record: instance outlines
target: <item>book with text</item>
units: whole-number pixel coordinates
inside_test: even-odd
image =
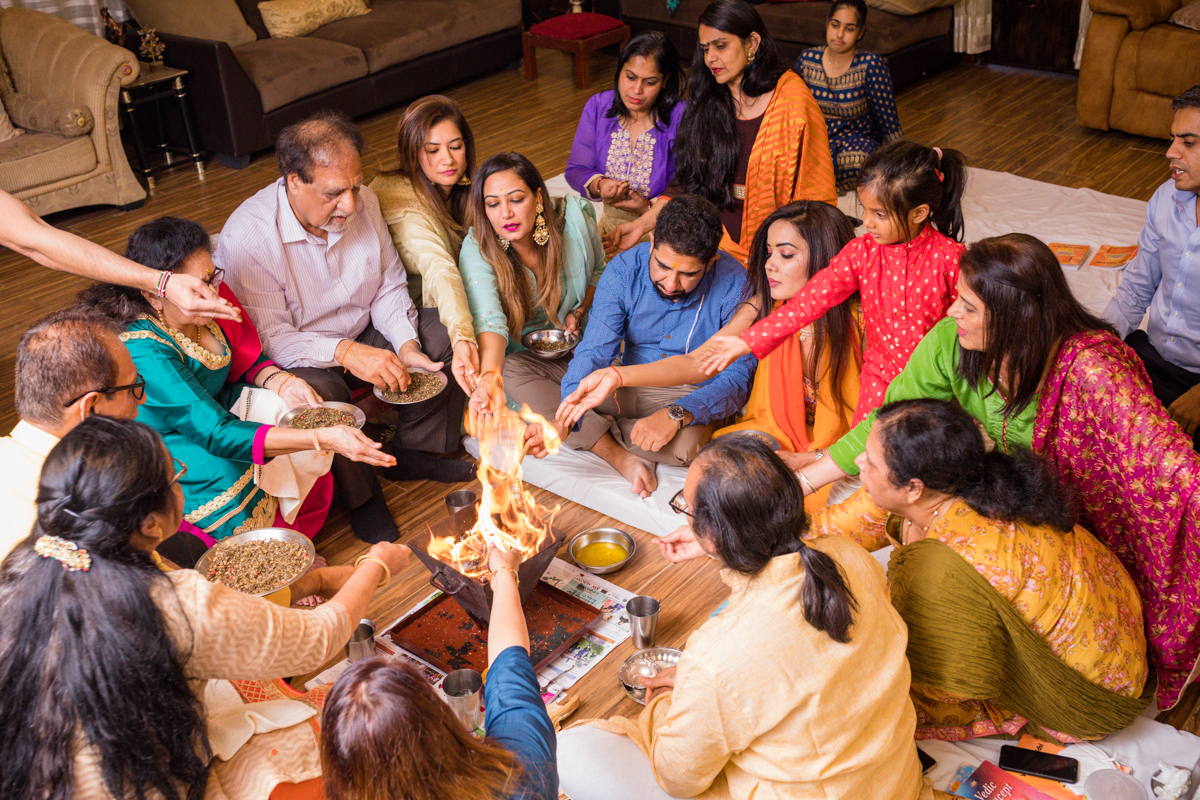
[[[1048,796],[1010,773],[985,760],[956,791],[957,796],[976,800],[1051,800]]]
[[[1107,269],[1117,269],[1122,268],[1135,257],[1138,251],[1138,246],[1118,247],[1110,245],[1101,245],[1089,266]]]
[[[1077,244],[1053,243],[1047,244],[1062,266],[1067,267],[1077,267],[1081,265],[1091,248],[1091,246],[1086,244]]]

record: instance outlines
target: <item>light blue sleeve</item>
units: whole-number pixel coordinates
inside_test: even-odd
[[[1138,328],[1162,280],[1162,267],[1159,255],[1160,237],[1155,221],[1160,205],[1165,199],[1160,188],[1147,204],[1146,221],[1138,239],[1138,253],[1134,260],[1124,271],[1122,280],[1113,298],[1104,311],[1103,318],[1114,326],[1122,339]]]

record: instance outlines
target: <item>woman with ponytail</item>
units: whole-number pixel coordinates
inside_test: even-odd
[[[179,527],[184,499],[179,481],[188,468],[172,459],[153,429],[133,421],[93,415],[66,434],[48,455],[41,472],[35,529],[0,563],[0,747],[0,796],[8,800],[104,800],[109,798],[263,800],[282,782],[307,780],[320,775],[317,741],[307,722],[254,737],[255,744],[215,760],[205,724],[204,688],[209,679],[269,678],[300,674],[318,668],[349,639],[353,623],[362,617],[379,581],[407,564],[407,547],[379,543],[328,603],[311,610],[286,609],[208,581],[194,570],[161,571],[152,550]]]
[[[910,800],[933,797],[922,777],[913,737],[916,716],[907,692],[910,680],[904,624],[887,600],[882,566],[845,537],[828,536],[804,542],[808,526],[801,489],[791,471],[763,442],[752,437],[731,436],[713,440],[697,456],[672,506],[691,523],[658,542],[668,560],[679,561],[709,555],[723,565],[722,578],[732,591],[728,603],[691,635],[677,666],[646,680],[648,704],[638,720],[615,718],[566,731],[559,737],[559,772],[562,789],[575,800],[693,797],[705,798],[821,798],[825,800]]]
[[[796,200],[817,200],[836,205],[833,164],[823,116],[804,80],[781,61],[776,45],[757,10],[744,0],[715,0],[699,16],[698,42],[687,81],[687,105],[675,143],[674,157],[676,168],[673,182],[640,218],[617,227],[609,244],[612,252],[628,249],[653,230],[659,209],[672,195],[691,194],[703,196],[720,209],[725,232],[719,247],[746,265],[750,241],[766,217],[778,207]]]
[[[1075,521],[1074,505],[1046,463],[1026,449],[988,452],[976,422],[959,407],[941,400],[917,399],[890,403],[881,408],[858,462],[864,487],[845,503],[816,513],[811,535],[843,533],[869,549],[897,545],[888,569],[892,601],[908,626],[913,699],[918,713],[917,737],[951,740],[1025,732],[1042,739],[1069,742],[1096,738],[1129,726],[1144,710],[1154,685],[1147,686],[1147,649],[1137,588],[1116,557]]]

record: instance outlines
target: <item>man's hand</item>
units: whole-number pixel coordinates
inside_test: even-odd
[[[668,535],[655,540],[666,559],[675,563],[686,561],[705,556],[707,552],[703,549],[690,525],[684,525]]]
[[[418,368],[430,372],[439,372],[443,367],[445,362],[434,362],[422,352],[416,339],[405,342],[399,349],[397,355],[400,360],[406,368]]]
[[[276,387],[276,392],[289,409],[305,406],[315,407],[320,405],[322,399],[305,380],[295,376],[271,379],[272,386]]]
[[[469,395],[475,390],[480,367],[480,361],[478,348],[475,342],[463,339],[453,345],[452,373],[465,394]]]
[[[654,676],[641,678],[642,685],[647,688],[645,699],[647,706],[656,697],[673,690],[675,682],[677,667],[671,666],[661,670]]]
[[[397,354],[385,349],[372,347],[355,341],[349,348],[343,351],[342,365],[355,376],[378,387],[385,387],[391,391],[406,391],[410,381],[405,364]]]
[[[700,369],[707,374],[712,375],[727,368],[739,358],[752,352],[749,346],[740,336],[726,335],[714,335],[692,354]]]
[[[188,316],[240,321],[241,317],[240,310],[218,296],[218,290],[192,275],[176,272],[169,278],[166,290],[166,298]]]
[[[544,439],[544,430],[541,424],[537,423],[528,424],[522,435],[522,442],[526,445],[527,453],[532,455],[536,458],[544,458],[549,452]],[[565,440],[570,431],[555,423],[548,423],[557,430],[560,442]]]
[[[616,255],[634,246],[646,232],[636,220],[618,225],[607,238],[601,237],[607,257],[611,259]]]
[[[598,406],[620,386],[620,377],[615,367],[607,367],[594,371],[583,378],[576,389],[562,401],[555,415],[556,421],[570,430],[579,421],[585,412]]]
[[[667,409],[663,408],[648,417],[640,419],[634,426],[631,432],[630,437],[633,444],[648,452],[656,452],[672,440],[681,429],[679,423],[671,419]],[[691,412],[685,412],[684,425],[690,424]]]
[[[1175,400],[1168,409],[1169,414],[1184,430],[1190,436],[1194,435],[1200,420],[1200,384],[1193,387]]]

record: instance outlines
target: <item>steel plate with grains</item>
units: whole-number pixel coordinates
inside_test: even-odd
[[[206,577],[212,582],[218,582],[247,594],[261,594],[281,588],[296,578],[307,568],[309,560],[307,550],[298,542],[275,539],[263,539],[225,547],[214,553]]]
[[[292,417],[290,425],[292,428],[305,430],[342,425],[355,427],[355,416],[349,412],[333,408],[323,407],[302,409]]]
[[[439,374],[409,371],[410,382],[408,389],[402,392],[395,392],[388,389],[377,388],[378,395],[387,402],[395,404],[410,404],[430,399],[442,391],[444,385]]]

